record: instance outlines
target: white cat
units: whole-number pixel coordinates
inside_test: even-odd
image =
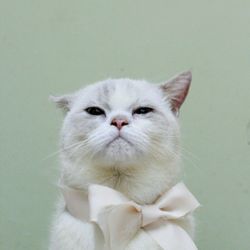
[[[139,80],[123,79],[109,79],[86,87],[72,94],[59,97],[50,97],[53,101],[67,112],[64,121],[61,133],[61,181],[64,185],[78,189],[87,190],[89,184],[101,184],[114,188],[139,204],[150,204],[162,193],[171,188],[178,180],[180,169],[179,165],[180,155],[178,115],[181,106],[188,92],[192,77],[191,72],[187,71],[173,78],[166,83],[158,85]],[[62,197],[58,203],[58,209],[53,223],[50,246],[50,250],[103,250],[102,233],[96,225],[87,221],[83,222],[75,218],[65,210],[65,203]],[[127,250],[147,250],[162,249],[141,229],[128,246]],[[180,224],[193,238],[194,226],[192,216],[187,216]]]

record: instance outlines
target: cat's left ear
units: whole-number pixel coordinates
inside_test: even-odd
[[[188,93],[192,78],[192,74],[191,71],[186,71],[177,75],[171,79],[169,80],[164,84],[160,85],[161,89],[165,93],[166,97],[170,103],[172,111],[177,115],[179,114],[179,110],[185,99]]]
[[[72,99],[74,98],[70,95],[56,96],[51,95],[48,99],[55,103],[56,103],[57,107],[62,109],[63,111],[67,112],[70,110],[72,103]]]

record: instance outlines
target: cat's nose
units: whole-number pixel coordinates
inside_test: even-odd
[[[111,121],[111,125],[116,126],[120,131],[122,127],[128,125],[129,124],[127,119],[121,119],[115,118]]]

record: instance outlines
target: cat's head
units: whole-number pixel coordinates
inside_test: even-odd
[[[66,114],[61,134],[62,157],[68,161],[80,164],[86,162],[103,167],[121,167],[123,168],[135,165],[141,165],[145,162],[156,161],[166,162],[179,157],[179,129],[177,118],[180,107],[185,99],[191,82],[191,74],[189,71],[178,75],[167,82],[163,84],[151,84],[145,81],[126,79],[109,79],[86,87],[72,94],[58,97],[52,97],[52,99],[58,106],[66,111]]]

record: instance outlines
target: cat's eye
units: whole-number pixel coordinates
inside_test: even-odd
[[[133,114],[146,114],[154,111],[154,109],[149,107],[140,107],[136,109],[133,111]]]
[[[91,115],[96,115],[97,116],[101,115],[105,115],[105,114],[104,110],[98,107],[89,107],[85,109],[86,112]]]

